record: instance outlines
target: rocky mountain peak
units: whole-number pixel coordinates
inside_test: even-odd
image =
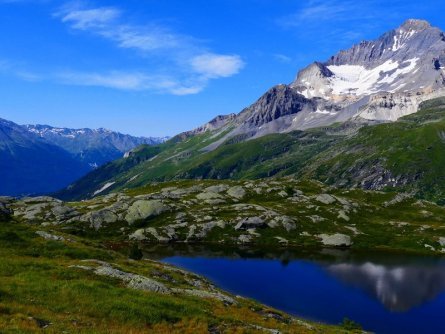
[[[206,132],[207,131],[213,131],[218,129],[226,125],[230,122],[235,119],[236,115],[236,114],[231,113],[233,114],[223,115],[219,115],[214,118],[207,123],[191,131],[186,132],[182,134],[179,135],[187,137],[191,135],[195,135]]]
[[[315,62],[299,72],[297,78],[291,85],[307,98],[317,97],[332,101],[356,100],[357,98],[383,92],[391,93],[410,92],[444,88],[445,40],[445,34],[437,28],[431,26],[429,22],[422,20],[409,19],[398,28],[385,33],[376,40],[364,41],[354,45],[349,49],[340,51],[324,63]]]
[[[313,128],[353,120],[371,122],[394,121],[403,116],[416,112],[420,102],[445,95],[445,34],[425,20],[409,19],[398,27],[387,32],[373,40],[359,42],[346,50],[342,50],[324,62],[316,61],[299,71],[295,80],[289,85],[278,85],[269,90],[254,103],[237,115],[214,121],[219,126],[202,126],[199,132],[218,129],[222,134],[227,129],[227,134],[215,144],[209,145],[209,150],[213,149],[229,138],[233,137],[246,139],[272,133]]]
[[[398,30],[403,30],[407,31],[412,30],[418,32],[418,31],[422,31],[429,28],[432,28],[432,26],[428,21],[419,19],[408,19],[400,26]]]
[[[284,116],[292,115],[300,112],[305,109],[315,110],[315,104],[304,96],[296,89],[287,85],[277,85],[264,94],[259,100],[248,108],[244,109],[239,115],[240,120],[254,126],[258,127],[278,119]]]
[[[329,80],[334,74],[326,65],[320,62],[315,62],[299,72],[297,76],[296,81],[290,87],[294,88],[301,94],[307,98],[318,97],[323,97],[328,92],[324,89],[329,85]]]

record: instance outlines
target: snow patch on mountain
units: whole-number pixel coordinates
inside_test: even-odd
[[[395,52],[403,48],[406,44],[409,39],[417,33],[418,32],[414,29],[409,29],[411,30],[407,31],[400,30],[399,33],[394,36],[394,43],[392,47],[392,51]]]
[[[381,91],[381,86],[384,84],[394,85],[397,79],[404,74],[412,72],[415,73],[415,69],[419,58],[414,58],[406,61],[401,64],[398,61],[388,60],[382,64],[374,68],[368,69],[360,65],[332,65],[326,67],[335,75],[330,80],[330,87],[334,95],[353,95],[360,96],[372,94]],[[402,87],[400,84],[396,87],[387,91],[392,92]]]
[[[93,196],[95,196],[103,192],[115,184],[115,182],[111,182],[107,183],[101,188],[97,190],[93,193]]]

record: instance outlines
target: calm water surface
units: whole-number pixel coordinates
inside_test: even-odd
[[[368,255],[329,250],[318,253],[292,253],[288,251],[274,250],[270,251],[243,249],[208,249],[204,247],[176,246],[172,248],[157,247],[147,250],[148,257],[160,259],[165,262],[205,276],[220,287],[232,293],[252,298],[273,307],[301,317],[327,323],[337,324],[347,317],[361,324],[364,329],[380,333],[445,333],[445,260],[441,258],[376,253]]]

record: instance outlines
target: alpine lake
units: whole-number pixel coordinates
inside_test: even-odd
[[[162,261],[201,275],[207,278],[219,287],[236,295],[254,299],[269,306],[296,316],[330,324],[339,324],[346,318],[362,326],[364,330],[376,333],[414,333],[425,333],[425,327],[431,333],[445,333],[445,258],[383,252],[362,253],[338,249],[295,251],[277,248],[270,249],[234,248],[212,245],[160,245],[144,248],[145,257]]]

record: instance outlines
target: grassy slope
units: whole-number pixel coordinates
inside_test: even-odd
[[[134,150],[130,157],[117,160],[109,163],[88,174],[64,190],[55,194],[58,198],[75,200],[90,196],[108,182],[115,182],[115,184],[107,190],[118,189],[128,185],[130,182],[133,187],[140,186],[147,177],[147,173],[150,180],[167,178],[165,175],[174,175],[178,164],[180,164],[185,160],[189,160],[200,154],[200,150],[219,138],[219,136],[213,138],[210,132],[192,137],[182,138],[178,136],[160,145],[150,146],[144,145]]]
[[[244,142],[237,143],[227,142],[211,152],[205,152],[201,150],[220,136],[214,137],[211,132],[186,139],[182,141],[174,140],[159,146],[142,149],[131,158],[119,160],[99,169],[80,180],[69,189],[57,194],[62,199],[80,199],[90,196],[108,182],[115,182],[106,192],[139,187],[154,181],[164,181],[174,179],[251,179],[294,174],[298,177],[313,178],[329,184],[346,187],[361,187],[375,189],[384,189],[386,185],[375,181],[382,177],[394,181],[390,186],[399,191],[414,191],[419,197],[441,202],[445,193],[445,154],[445,109],[440,99],[425,103],[422,110],[415,114],[402,118],[397,122],[364,127],[357,131],[348,131],[347,125],[336,125],[323,129],[314,129],[302,132],[298,131],[286,134],[275,134]],[[349,136],[342,134],[352,132]]]
[[[95,171],[77,182],[69,189],[55,195],[63,199],[78,200],[89,196],[107,182],[116,182],[113,186],[109,188],[107,192],[117,190],[140,187],[154,181],[163,181],[175,179],[246,179],[288,175],[296,172],[305,165],[310,158],[341,140],[342,136],[337,134],[328,135],[319,129],[305,132],[298,131],[287,134],[275,134],[241,143],[227,143],[210,152],[206,152],[202,150],[217,138],[213,138],[211,133],[196,136],[177,143],[169,142],[158,147],[152,147],[151,150],[160,150],[159,154],[152,159],[140,159],[138,154],[128,160],[121,159]],[[135,164],[138,158],[141,162]]]
[[[219,301],[181,295],[163,295],[129,289],[116,279],[98,276],[91,272],[68,267],[72,265],[84,264],[81,260],[94,258],[110,262],[123,270],[148,276],[159,275],[159,272],[170,275],[181,285],[185,284],[182,274],[172,271],[165,266],[153,261],[131,261],[121,254],[106,249],[97,244],[72,236],[67,236],[72,242],[47,241],[37,236],[34,226],[12,222],[0,222],[0,229],[0,327],[2,333],[35,333],[41,331],[47,333],[206,333],[211,328],[229,333],[263,333],[251,325],[280,329],[286,333],[347,333],[340,328],[314,324],[308,329],[306,323],[292,319],[281,313],[266,308],[254,302],[242,299],[238,305],[225,305]],[[279,315],[279,320],[263,316],[266,311]]]
[[[398,191],[415,192],[418,197],[436,201],[444,205],[445,185],[445,99],[440,99],[424,104],[422,110],[415,114],[404,117],[397,122],[362,128],[357,135],[347,139],[318,156],[307,169],[306,176],[315,178],[326,183],[349,187],[354,186],[360,186],[361,181],[369,183],[369,176],[373,182],[385,173],[398,182],[394,186]],[[375,166],[381,167],[382,171],[376,173]]]

